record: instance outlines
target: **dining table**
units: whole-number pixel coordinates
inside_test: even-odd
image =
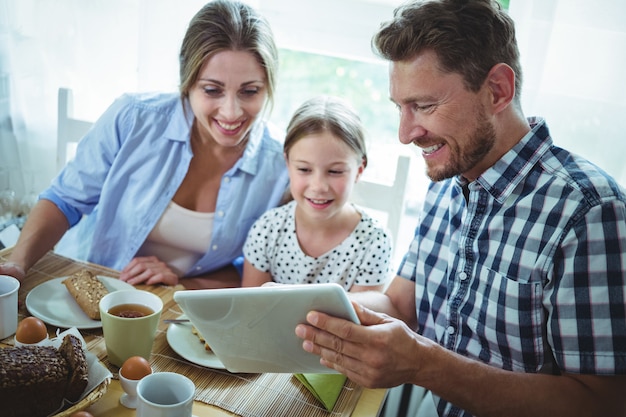
[[[182,356],[174,350],[168,341],[169,324],[163,320],[179,318],[183,313],[173,297],[175,292],[189,290],[180,284],[175,286],[157,285],[136,285],[135,288],[150,291],[158,295],[163,300],[163,308],[153,345],[150,362],[153,372],[176,372],[188,376],[196,386],[192,415],[196,417],[219,417],[232,416],[255,417],[291,417],[295,416],[318,417],[373,417],[379,415],[387,393],[386,389],[368,389],[360,386],[347,379],[333,408],[329,411],[322,404],[294,375],[285,373],[238,374],[229,372],[221,367],[203,366],[203,363]],[[135,409],[125,407],[119,402],[123,392],[117,376],[119,369],[108,361],[105,342],[101,326],[94,325],[78,329],[86,344],[88,351],[97,357],[99,364],[107,368],[111,376],[79,403],[68,407],[56,415],[64,417],[75,411],[84,409],[96,417],[130,417],[136,414]],[[82,270],[87,270],[100,277],[119,280],[119,271],[95,264],[72,259],[50,251],[31,268],[22,282],[18,295],[18,321],[32,315],[27,302],[27,295],[39,286],[49,281],[69,276]],[[66,330],[62,323],[46,324],[50,338]],[[13,335],[0,341],[0,348],[10,347],[14,345]],[[13,248],[0,249],[0,263],[7,260]]]

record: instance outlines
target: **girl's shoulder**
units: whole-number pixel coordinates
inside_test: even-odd
[[[370,235],[372,239],[382,239],[391,242],[390,234],[386,227],[377,219],[373,218],[365,209],[357,205],[354,205],[355,209],[361,214],[361,219],[356,228],[355,233]]]
[[[257,224],[262,225],[279,225],[284,224],[293,218],[293,214],[295,206],[295,201],[291,201],[283,205],[267,210],[256,222]]]

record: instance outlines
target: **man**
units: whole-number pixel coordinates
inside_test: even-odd
[[[386,294],[365,293],[352,296],[362,324],[357,325],[317,312],[308,313],[308,324],[296,327],[305,350],[320,355],[322,363],[341,372],[360,385],[371,387],[393,387],[407,382],[431,390],[439,416],[626,416],[626,283],[626,206],[624,193],[611,177],[590,163],[554,145],[544,119],[524,117],[520,106],[521,74],[513,21],[493,0],[440,0],[407,4],[396,10],[393,20],[383,25],[372,42],[380,54],[390,62],[390,95],[400,112],[400,142],[420,147],[431,182],[414,240]]]

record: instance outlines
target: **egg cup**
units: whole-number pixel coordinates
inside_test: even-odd
[[[23,343],[19,341],[18,341],[16,336],[14,336],[14,345],[15,347],[34,346],[46,346],[51,345],[51,343],[49,337],[47,337],[38,342],[34,343]]]
[[[134,380],[126,378],[122,375],[121,370],[118,375],[121,386],[125,393],[120,396],[120,403],[125,407],[131,409],[136,409],[137,405],[137,393],[136,391],[137,385],[140,379]]]

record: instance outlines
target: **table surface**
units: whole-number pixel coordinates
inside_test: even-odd
[[[374,390],[353,386],[343,392],[332,414],[321,410],[307,391],[307,397],[291,395],[279,402],[288,415],[325,415],[357,417],[373,417],[378,415],[387,391],[383,389]],[[87,269],[99,275],[114,277],[119,277],[119,272],[102,266],[77,261],[49,252],[29,272],[19,291],[19,319],[30,315],[25,305],[26,296],[31,289],[50,279],[70,275],[82,269]],[[126,408],[120,404],[119,399],[123,392],[116,376],[117,368],[108,363],[101,328],[80,331],[87,343],[89,351],[95,354],[105,366],[111,370],[114,376],[104,395],[86,409],[96,417],[130,417],[135,415],[135,410]],[[155,368],[154,356],[158,356],[159,366],[174,367],[173,369],[156,369],[196,373],[196,377],[207,381],[208,386],[213,381],[222,385],[240,385],[241,381],[230,382],[226,372],[214,372],[208,368],[203,368],[199,377],[196,369],[190,369],[193,365],[181,363],[186,361],[162,354],[165,349],[169,349],[166,339],[167,324],[161,322],[156,337],[151,362]],[[186,289],[180,285],[175,287],[159,286],[140,286],[136,287],[154,292],[162,298],[164,303],[162,318],[176,318],[180,311],[173,297],[174,292]],[[250,378],[259,397],[259,402],[273,402],[273,399],[261,399],[263,393],[271,391],[262,384],[279,386],[275,380],[263,378],[279,377],[284,385],[293,390],[293,382],[283,380],[290,375],[278,374],[260,374],[258,379]],[[193,410],[194,415],[198,417],[214,417],[235,416],[239,414],[202,401],[195,400]],[[0,250],[0,261],[5,260],[12,248]],[[11,337],[0,342],[1,346],[8,346],[13,342]],[[57,327],[48,325],[49,335],[56,335]],[[259,408],[258,416],[271,415]],[[243,405],[233,409],[249,412]],[[353,383],[348,380],[346,387]],[[303,406],[303,402],[310,403]],[[223,391],[223,387],[218,388]]]

